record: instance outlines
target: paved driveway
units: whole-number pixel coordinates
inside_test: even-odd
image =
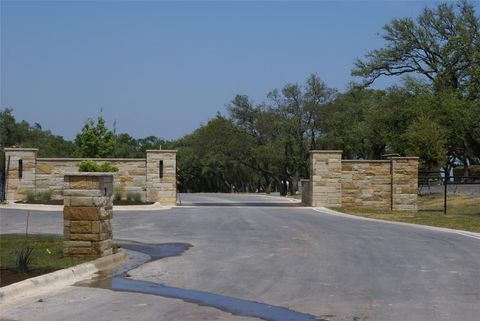
[[[199,194],[195,195],[182,195],[183,202],[202,206],[186,206],[158,212],[118,212],[114,214],[114,237],[118,240],[127,240],[147,243],[182,242],[194,245],[181,256],[167,258],[148,263],[130,272],[132,278],[159,283],[179,288],[196,290],[288,308],[294,311],[310,314],[325,320],[374,320],[417,321],[446,320],[469,321],[480,320],[480,239],[448,232],[333,215],[319,212],[309,208],[285,206],[276,199],[256,196]],[[0,310],[1,317],[18,320],[259,320],[235,316],[215,308],[157,296],[72,286],[32,298],[4,304]],[[30,233],[61,233],[61,213],[31,212],[30,217]],[[25,213],[2,209],[0,233],[24,232]],[[251,206],[260,200],[273,203],[268,206]],[[223,206],[222,198],[233,206]]]

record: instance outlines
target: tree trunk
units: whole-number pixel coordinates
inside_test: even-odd
[[[296,170],[291,177],[289,186],[290,192],[291,195],[295,195],[298,190],[298,186],[300,178],[300,172],[297,170]]]

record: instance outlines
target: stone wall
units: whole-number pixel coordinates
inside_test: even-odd
[[[159,202],[163,205],[174,205],[176,201],[176,150],[148,150],[145,159],[100,159],[78,158],[37,158],[38,149],[5,148],[7,173],[6,192],[6,201],[26,200],[26,191],[31,190],[36,192],[48,190],[52,191],[52,199],[63,200],[64,178],[65,173],[73,173],[78,172],[78,163],[83,160],[92,160],[98,163],[108,162],[118,167],[119,171],[114,174],[114,192],[120,191],[124,200],[129,192],[139,193],[144,201],[153,202]],[[23,161],[23,178],[18,177],[18,160]],[[160,179],[160,164],[161,160],[163,164],[163,177]]]
[[[112,231],[113,185],[113,175],[110,173],[73,173],[64,176],[64,234],[63,251],[65,256],[101,256],[112,254]]]
[[[65,173],[71,173],[78,172],[78,165],[82,159],[68,158],[38,158],[36,168],[36,190],[52,190],[52,199],[63,199],[63,177]],[[119,171],[114,173],[114,191],[119,190],[122,194],[122,198],[126,199],[126,193],[131,192],[140,193],[143,200],[146,200],[146,163],[145,159],[88,159],[100,164],[107,162],[118,167]]]
[[[417,211],[418,157],[393,157],[386,160],[341,160],[341,151],[310,151],[310,184],[309,195],[301,196],[310,206],[365,208],[385,210]]]
[[[372,208],[375,209],[391,209],[391,160],[342,160],[342,207]]]

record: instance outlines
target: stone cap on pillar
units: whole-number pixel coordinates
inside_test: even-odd
[[[29,152],[27,151],[33,152],[37,152],[40,150],[37,148],[17,148],[11,147],[9,148],[4,148],[4,151],[24,151]]]
[[[311,150],[308,152],[313,153],[330,153],[328,154],[335,153],[343,153],[343,150]]]
[[[177,150],[146,150],[147,153],[177,153]]]
[[[109,176],[113,177],[115,173],[111,172],[68,172],[63,175],[65,176]]]
[[[113,182],[114,174],[111,172],[76,172],[72,173],[64,173],[64,189],[103,189],[106,187],[110,191],[113,186]],[[101,186],[107,183],[109,186]],[[99,184],[92,184],[92,182],[96,182]]]
[[[395,156],[391,157],[387,157],[387,159],[396,160],[418,160],[419,158],[420,157],[404,156],[406,157],[398,156]]]
[[[79,172],[77,173],[69,173],[64,175],[64,186],[63,190],[64,202],[64,207],[101,207],[111,209],[113,205],[113,184],[114,174],[111,172]]]

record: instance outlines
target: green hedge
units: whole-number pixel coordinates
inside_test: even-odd
[[[118,172],[118,167],[114,166],[107,162],[104,162],[104,163],[100,165],[94,161],[92,160],[84,160],[80,162],[78,166],[79,172]]]
[[[469,172],[469,176],[480,176],[480,165],[472,165],[468,167]],[[454,168],[454,176],[463,176],[463,166],[458,166]]]

